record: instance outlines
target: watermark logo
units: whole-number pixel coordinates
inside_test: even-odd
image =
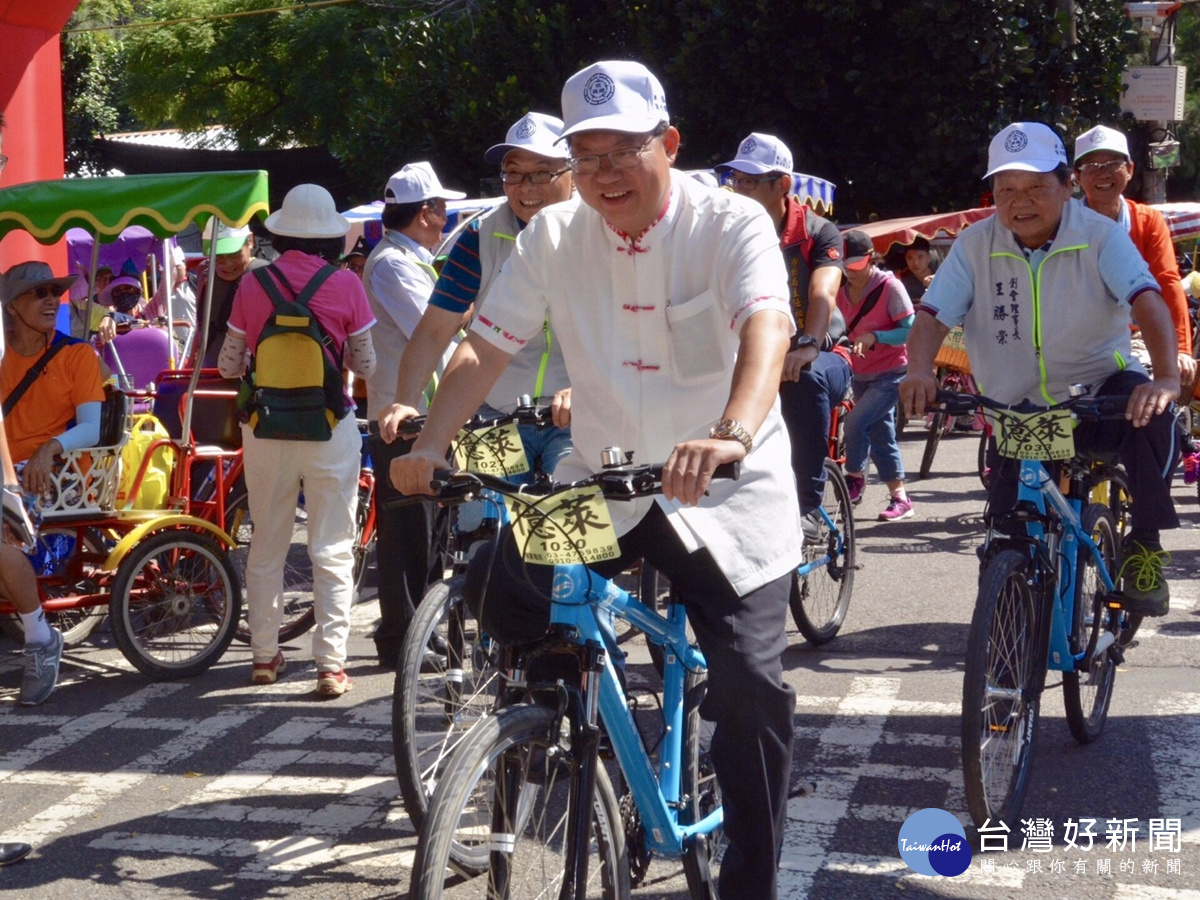
[[[899,832],[898,847],[904,863],[915,872],[930,876],[940,875],[953,877],[962,874],[972,863],[972,851],[967,841],[964,828],[952,814],[939,808],[927,808],[915,812],[906,819]]]

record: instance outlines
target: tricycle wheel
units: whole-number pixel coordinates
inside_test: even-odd
[[[206,670],[220,658],[232,640],[240,617],[241,591],[239,578],[225,551],[210,536],[183,529],[172,529],[153,534],[134,548],[119,565],[109,607],[114,638],[120,650],[134,667],[156,680],[194,676]]]

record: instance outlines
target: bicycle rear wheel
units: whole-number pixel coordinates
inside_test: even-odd
[[[111,546],[97,529],[48,526],[40,529],[32,555],[40,595],[47,599],[99,593],[106,577],[101,568]],[[65,646],[75,646],[86,640],[108,613],[105,604],[44,612],[47,623],[61,631]],[[15,614],[0,621],[0,630],[21,644],[24,640],[24,631],[19,617]]]
[[[540,706],[513,706],[479,722],[456,751],[431,802],[418,844],[409,896],[413,900],[466,900],[472,898],[519,900],[559,896],[570,851],[566,839],[567,814],[579,788],[570,747],[555,727],[556,711]],[[590,900],[624,900],[630,895],[629,872],[619,807],[605,769],[598,765],[592,807],[586,897]],[[448,870],[466,876],[467,880],[447,879]]]
[[[1119,554],[1124,538],[1130,529],[1132,497],[1126,472],[1120,465],[1102,465],[1093,471],[1088,491],[1091,502],[1107,505],[1113,516],[1116,546]],[[1139,614],[1123,613],[1119,618],[1118,642],[1123,648],[1131,644],[1144,618]]]
[[[1037,658],[1038,615],[1034,593],[1028,582],[1030,559],[1026,551],[1008,548],[1001,551],[989,561],[983,573],[969,633],[963,689],[961,735],[965,790],[970,813],[977,827],[989,820],[1016,824],[1028,785],[1039,702],[1038,679],[1046,660]]]
[[[473,725],[489,713],[494,704],[500,678],[496,655],[499,647],[481,633],[463,598],[464,576],[456,576],[429,589],[407,631],[399,659],[393,692],[392,731],[397,778],[406,810],[416,830],[421,828],[430,799],[452,754]]]
[[[840,466],[827,459],[825,465],[827,476],[822,505],[832,521],[832,528],[820,519],[820,534],[816,542],[804,542],[803,557],[805,564],[828,555],[829,561],[798,578],[792,592],[790,607],[797,626],[806,639],[818,647],[835,638],[843,623],[851,600],[855,569],[855,534],[851,499]]]
[[[1105,588],[1098,575],[1096,563],[1089,549],[1081,546],[1077,554],[1073,625],[1070,640],[1072,654],[1086,653],[1077,670],[1063,673],[1063,686],[1066,717],[1072,734],[1082,745],[1094,741],[1104,729],[1114,685],[1117,663],[1110,648],[1096,652],[1097,642],[1107,633],[1112,633],[1115,644],[1119,631],[1118,615],[1105,604]],[[1082,522],[1084,529],[1097,544],[1107,569],[1114,573],[1117,556],[1115,521],[1109,507],[1090,503],[1083,511]]]
[[[293,533],[284,564],[283,577],[283,615],[278,640],[282,643],[293,640],[313,628],[315,624],[312,587],[312,568],[308,553],[307,513],[300,498],[294,510]],[[253,529],[246,492],[240,492],[227,502],[225,520],[226,532],[238,542],[229,554],[244,588],[244,576]],[[235,638],[242,643],[250,643],[250,634],[247,616],[248,600],[244,600]]]

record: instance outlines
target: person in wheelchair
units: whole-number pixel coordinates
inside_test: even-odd
[[[55,322],[60,298],[78,276],[55,278],[48,264],[32,261],[19,263],[0,276],[0,307],[3,311],[4,334],[0,341],[0,460],[3,464],[4,492],[19,504],[21,491],[39,495],[52,487],[55,457],[66,451],[94,445],[99,438],[100,408],[104,397],[98,357],[90,346],[55,331]],[[0,543],[0,596],[17,607],[25,635],[25,670],[20,693],[21,705],[38,705],[48,699],[56,684],[63,646],[62,634],[48,624],[39,603],[35,572],[7,525]],[[18,485],[15,463],[24,463]]]

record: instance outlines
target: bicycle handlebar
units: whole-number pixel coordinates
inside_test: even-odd
[[[1040,406],[1024,400],[1017,404],[1005,404],[983,395],[965,392],[938,390],[934,405],[927,406],[926,412],[944,412],[954,416],[974,413],[979,407],[1003,413],[1027,414],[1067,408],[1081,419],[1099,420],[1124,418],[1129,395],[1080,396],[1071,398],[1051,406]]]
[[[629,500],[661,493],[663,464],[639,465],[628,463],[606,468],[576,482],[517,485],[496,476],[449,469],[436,469],[430,485],[434,493],[433,499],[440,501],[468,499],[481,487],[488,488],[506,496],[547,496],[573,489],[598,486],[606,500]],[[741,462],[733,462],[719,465],[713,475],[714,479],[740,479]]]

